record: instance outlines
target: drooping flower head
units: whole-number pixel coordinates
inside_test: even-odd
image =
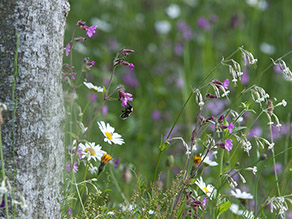
[[[122,102],[121,106],[122,105],[124,107],[126,107],[128,105],[128,101],[133,101],[132,94],[128,93],[125,93],[121,88],[119,91],[119,97]]]
[[[120,145],[124,144],[124,140],[123,140],[121,135],[117,133],[113,132],[116,130],[109,124],[104,124],[106,123],[102,121],[97,123],[99,127],[99,128],[104,135],[105,136],[104,141],[110,144],[116,144]]]
[[[99,86],[99,87],[92,84],[93,83],[87,82],[83,82],[84,85],[89,89],[96,92],[103,92],[103,88]]]
[[[102,172],[103,172],[104,169],[106,164],[112,159],[112,156],[108,154],[103,154],[101,160],[100,166],[98,168],[98,175]]]

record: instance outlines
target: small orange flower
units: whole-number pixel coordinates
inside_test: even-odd
[[[102,159],[101,157],[101,161],[104,165],[105,164],[112,159],[111,155],[107,154],[103,154]]]
[[[201,161],[202,156],[201,158],[201,156],[196,156],[195,154],[194,158],[194,162],[193,162],[195,166],[198,166]]]

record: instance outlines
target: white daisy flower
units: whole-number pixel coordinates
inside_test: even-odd
[[[98,167],[97,166],[93,166],[90,162],[89,167],[89,169],[90,173],[94,175],[98,173]]]
[[[236,204],[231,204],[231,207],[229,208],[234,214],[238,215],[242,215],[243,214],[243,210],[239,210],[239,206]]]
[[[116,130],[112,127],[111,127],[109,123],[105,124],[106,123],[102,121],[97,123],[101,131],[104,135],[105,136],[104,141],[109,143],[110,144],[116,144],[120,145],[124,144],[124,140],[123,140],[121,135],[117,133],[113,132]]]
[[[208,157],[210,156],[208,156],[204,159],[203,163],[209,166],[216,166],[219,164],[217,162],[213,161]]]
[[[87,88],[96,92],[103,92],[103,88],[99,86],[99,87],[96,86],[89,82],[83,82],[83,83]]]
[[[214,186],[210,184],[206,185],[201,176],[200,178],[196,180],[195,184],[198,186],[199,186],[199,187],[211,200],[211,194],[213,193],[214,187]]]
[[[237,198],[242,199],[253,199],[253,195],[250,195],[252,194],[246,192],[242,192],[240,189],[236,188],[234,192],[234,190],[231,191],[231,195]]]
[[[90,143],[91,142],[87,142],[84,144],[80,143],[79,146],[79,147],[82,151],[81,154],[81,158],[87,158],[87,161],[90,161],[92,158],[95,162],[96,160],[96,159],[100,161],[103,154],[106,154],[106,152],[102,150],[100,145],[95,145],[95,143],[94,142]]]

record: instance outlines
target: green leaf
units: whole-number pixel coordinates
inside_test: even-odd
[[[74,139],[78,139],[78,136],[75,134],[71,132],[68,132],[68,134],[70,134]]]
[[[221,204],[219,208],[219,212],[217,218],[219,218],[219,217],[223,212],[227,210],[231,207],[231,203],[229,201],[228,199],[228,201]]]

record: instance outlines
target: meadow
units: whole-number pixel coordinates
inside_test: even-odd
[[[66,28],[63,75],[66,113],[66,149],[67,154],[62,207],[64,218],[265,218],[292,218],[291,171],[292,126],[291,119],[292,104],[291,88],[292,74],[290,70],[292,49],[291,0],[276,1],[254,0],[239,1],[231,0],[135,1],[127,0],[109,1],[97,0],[70,1],[71,10],[68,16]]]

